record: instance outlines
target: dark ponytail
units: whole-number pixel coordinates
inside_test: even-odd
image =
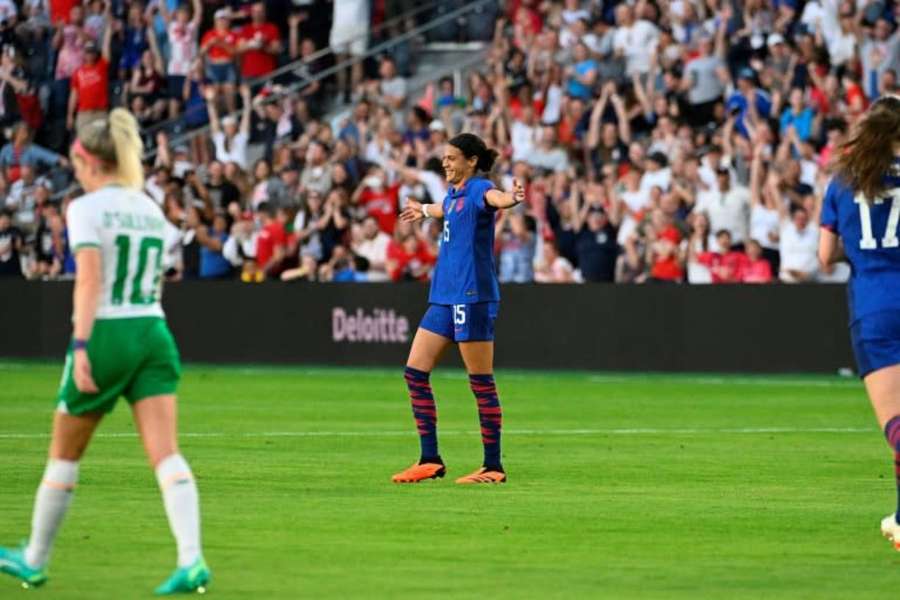
[[[888,172],[895,158],[894,147],[900,140],[900,98],[888,95],[881,98],[870,107],[866,115],[858,122],[852,135],[846,140],[837,153],[836,161],[837,169],[855,189],[861,192],[872,202],[884,191],[885,185],[883,177]]]
[[[491,171],[499,154],[496,150],[487,147],[483,140],[471,133],[464,133],[458,135],[451,139],[448,143],[460,150],[466,159],[477,157],[476,170],[487,173]]]

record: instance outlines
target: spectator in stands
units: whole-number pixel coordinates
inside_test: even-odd
[[[816,224],[811,222],[808,211],[800,206],[795,206],[789,210],[782,205],[781,212],[780,246],[780,278],[783,283],[800,283],[813,281],[817,273],[817,263],[818,228]]]
[[[761,244],[755,240],[751,240],[746,243],[745,257],[742,268],[740,281],[743,283],[762,284],[772,283],[772,267],[769,261],[764,258]]]
[[[560,255],[556,245],[552,240],[543,242],[543,254],[540,260],[536,262],[534,273],[534,281],[540,283],[576,283],[574,267],[568,260]]]
[[[214,28],[204,34],[201,40],[200,51],[206,59],[206,75],[213,87],[214,92],[212,99],[218,102],[224,99],[225,107],[229,114],[234,112],[236,108],[235,93],[238,77],[237,71],[234,63],[237,51],[238,40],[237,36],[230,28],[230,12],[226,9],[220,9],[215,12]]]
[[[101,50],[94,41],[88,41],[84,46],[84,63],[72,74],[67,119],[67,126],[70,130],[79,131],[88,124],[104,116],[110,108],[109,91],[109,65],[112,28],[107,26]]]
[[[384,56],[381,60],[378,71],[379,79],[370,83],[369,90],[371,97],[377,102],[385,105],[395,111],[401,110],[406,102],[407,96],[407,82],[405,78],[397,73],[396,63],[392,57]]]
[[[19,178],[22,167],[26,165],[35,169],[59,165],[63,167],[67,166],[68,162],[66,158],[32,142],[32,131],[26,123],[20,122],[13,128],[11,141],[0,148],[0,164],[8,181],[14,182]]]
[[[374,217],[370,216],[365,218],[359,227],[352,246],[352,250],[356,255],[365,259],[367,267],[363,281],[376,282],[388,281],[390,278],[387,271],[388,249],[391,243],[391,237],[379,229],[378,221]]]
[[[496,237],[499,247],[498,278],[501,283],[527,283],[534,281],[534,263],[536,244],[534,232],[530,230],[525,215],[520,211],[503,210],[496,223]]]
[[[38,187],[50,188],[50,184],[46,179],[37,177],[34,168],[26,165],[22,167],[20,178],[11,185],[6,200],[6,207],[14,211],[15,221],[18,226],[33,233],[39,216],[36,212],[37,203],[36,196]]]
[[[203,14],[203,7],[200,0],[191,0],[190,8],[181,3],[175,11],[174,19],[168,9],[168,3],[164,1],[158,3],[160,13],[166,25],[166,32],[168,37],[169,57],[166,71],[167,79],[167,93],[169,100],[169,116],[174,119],[180,112],[181,105],[189,98],[184,98],[185,83],[199,55],[198,39],[200,26]],[[151,39],[156,37],[150,34]]]
[[[548,171],[557,172],[565,171],[569,167],[569,163],[567,154],[561,146],[557,144],[555,128],[549,126],[541,127],[538,142],[534,149],[526,158],[526,162],[533,167]]]
[[[247,169],[247,148],[249,141],[251,110],[250,88],[244,84],[240,89],[243,102],[240,124],[233,115],[227,115],[219,121],[215,87],[209,87],[205,90],[204,95],[207,102],[207,109],[210,120],[210,128],[215,149],[216,160],[225,163],[234,163],[241,169]]]
[[[368,43],[368,33],[370,18],[369,8],[370,4],[368,0],[334,0],[332,25],[329,39],[330,47],[334,50],[338,63],[343,63],[352,58],[360,59],[365,53]],[[343,94],[344,101],[349,103],[353,90],[357,90],[362,82],[363,76],[363,64],[361,60],[356,60],[350,68],[350,76],[348,77],[347,69],[341,69],[337,71],[338,87],[338,92]]]
[[[368,172],[355,191],[350,201],[354,204],[364,208],[366,214],[375,218],[381,230],[389,234],[394,231],[398,216],[399,183],[388,184],[385,171],[380,167],[374,166]]]
[[[302,190],[317,192],[324,197],[332,187],[332,167],[327,161],[328,158],[327,149],[322,143],[317,140],[312,140],[307,147],[305,165],[301,174],[300,181]]]
[[[203,223],[200,213],[195,207],[187,213],[187,225],[193,230],[199,245],[199,279],[218,279],[231,277],[233,270],[232,265],[225,257],[223,253],[224,245],[228,238],[228,222],[224,213],[216,213],[210,226]]]
[[[7,209],[0,209],[0,277],[15,276],[21,277],[22,273],[21,266],[20,253],[23,247],[23,237],[21,231],[12,224],[12,215]]]
[[[66,269],[70,262],[70,254],[66,237],[64,221],[56,204],[46,204],[35,235],[35,263],[33,276],[53,278],[72,271]]]
[[[747,257],[743,252],[734,250],[734,240],[729,230],[722,229],[716,232],[716,250],[698,254],[698,261],[709,268],[712,276],[712,283],[717,284],[741,282],[744,275]]]
[[[714,231],[727,230],[730,234],[731,242],[740,247],[747,238],[750,216],[751,195],[749,189],[743,186],[732,186],[730,172],[727,168],[720,167],[716,171],[716,187],[698,193],[695,210],[704,211],[709,217],[711,227]]]
[[[251,22],[238,30],[238,51],[241,55],[241,75],[244,82],[269,75],[277,66],[277,60],[283,49],[279,30],[274,24],[267,22],[265,2],[257,1],[252,3],[250,10]]]
[[[597,192],[585,191],[581,183],[572,184],[569,199],[576,233],[575,246],[578,268],[584,281],[589,282],[614,282],[616,264],[618,255],[617,230],[621,219],[620,204],[615,198],[605,202],[602,196],[583,197]],[[608,214],[607,207],[611,207],[612,212]]]
[[[717,242],[711,230],[708,216],[704,212],[695,210],[691,215],[691,234],[687,244],[686,252],[687,256],[687,282],[693,285],[709,284],[713,282],[712,275],[708,262],[704,260],[706,255],[716,247]]]
[[[429,244],[419,231],[414,229],[411,223],[399,223],[388,249],[387,270],[392,281],[422,281],[428,278],[436,261],[436,253],[430,248]]]

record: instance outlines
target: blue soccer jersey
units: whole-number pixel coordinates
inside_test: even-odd
[[[475,177],[468,180],[461,189],[450,188],[443,202],[444,217],[442,239],[437,263],[433,274],[429,302],[433,304],[456,305],[499,301],[499,287],[495,272],[494,259],[494,234],[496,209],[485,202],[485,193],[494,188],[490,180]]]
[[[894,162],[892,172],[886,176],[887,188],[880,197],[869,203],[861,193],[856,192],[844,181],[836,177],[829,185],[824,198],[821,217],[821,225],[842,237],[845,253],[853,269],[848,289],[851,323],[873,314],[888,310],[900,310],[900,240],[897,235],[900,222],[900,160]]]

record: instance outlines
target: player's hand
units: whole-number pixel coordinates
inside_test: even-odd
[[[416,222],[424,218],[422,211],[422,204],[418,201],[410,197],[407,200],[407,205],[401,213],[400,218],[401,222]]]
[[[98,393],[99,389],[93,379],[90,361],[86,350],[78,350],[74,352],[74,361],[73,376],[76,387],[80,392],[91,394]]]
[[[526,198],[525,187],[519,179],[513,179],[513,198],[517,204],[524,202]]]

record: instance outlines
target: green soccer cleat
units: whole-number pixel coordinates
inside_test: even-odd
[[[203,558],[199,557],[190,567],[180,567],[176,569],[170,577],[155,590],[155,595],[169,595],[181,593],[205,593],[208,585],[211,579],[211,573]]]
[[[8,574],[19,579],[23,582],[23,587],[38,587],[44,584],[48,578],[43,568],[33,568],[27,565],[24,556],[24,547],[17,549],[0,547],[0,572]]]

